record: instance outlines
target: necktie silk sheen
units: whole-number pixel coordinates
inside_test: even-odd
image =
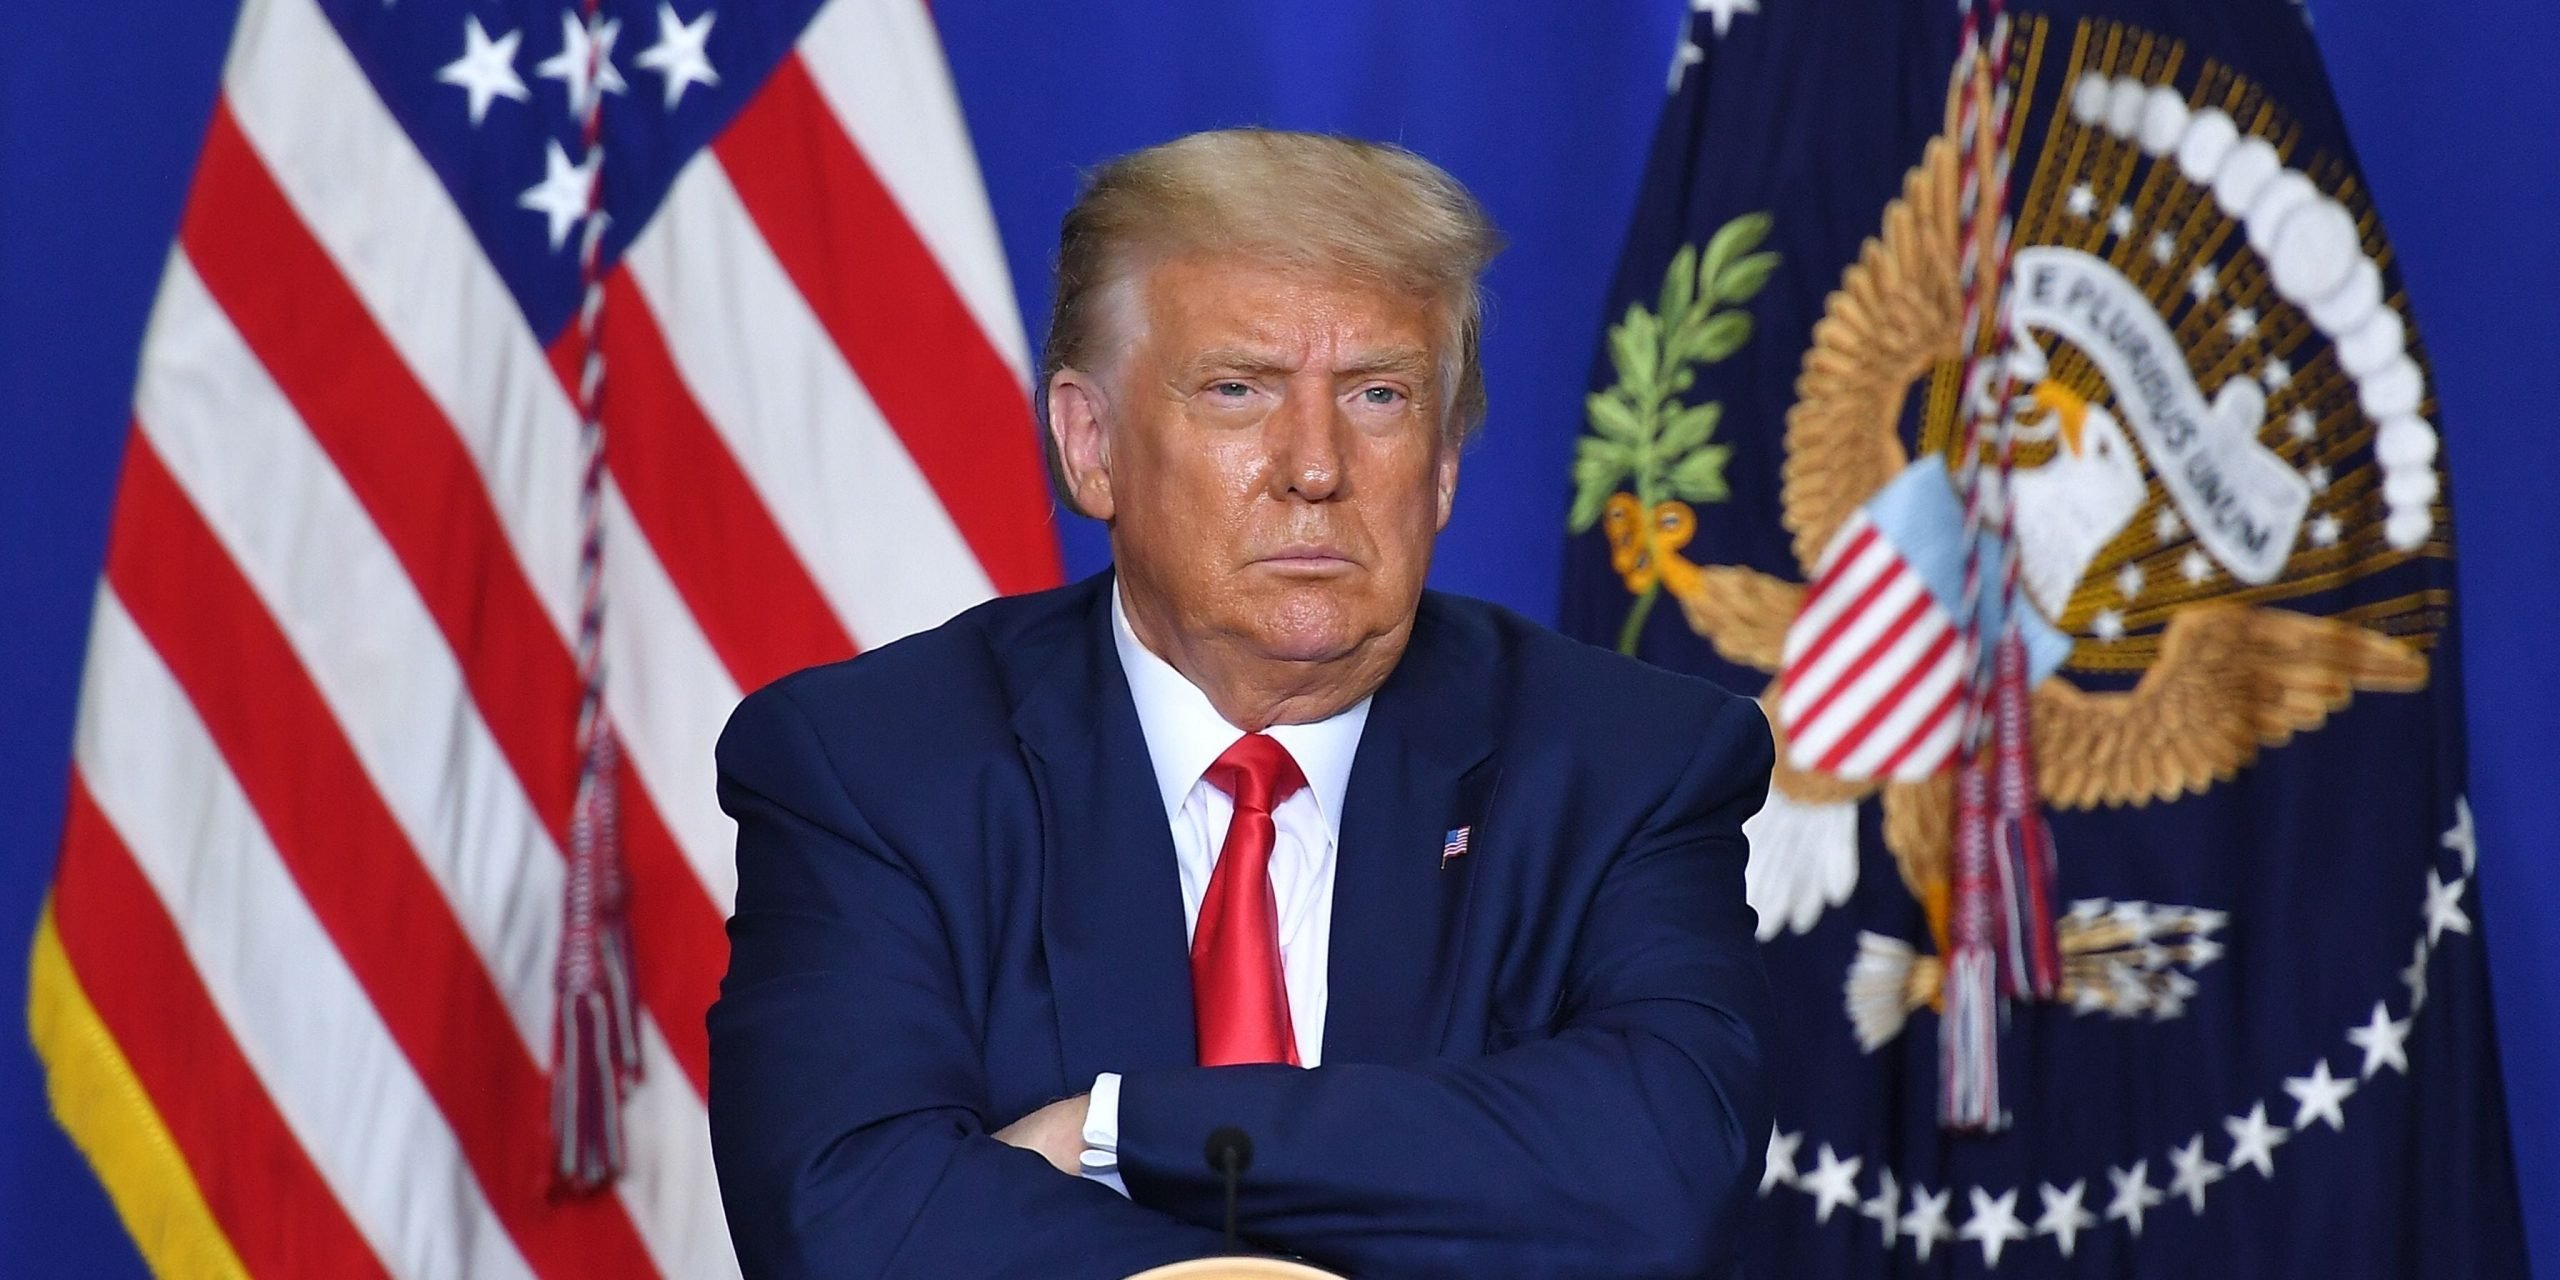
[[[1256,732],[1242,737],[1210,766],[1203,778],[1233,799],[1234,813],[1201,906],[1191,949],[1199,1064],[1206,1066],[1281,1062],[1300,1065],[1291,1023],[1279,943],[1276,899],[1268,871],[1276,836],[1272,810],[1307,783],[1297,763],[1277,740]]]

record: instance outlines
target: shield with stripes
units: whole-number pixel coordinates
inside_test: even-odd
[[[1942,461],[1923,457],[1849,515],[1816,564],[1799,612],[1785,632],[1775,709],[1785,731],[1788,760],[1795,768],[1859,780],[1919,780],[1936,774],[1952,755],[1960,731],[1964,668],[1971,658],[1961,631],[1963,562],[1962,515]],[[2062,664],[2070,643],[2029,607],[2019,611],[2032,680],[2041,680]],[[1981,635],[1998,635],[1996,598],[1983,599]]]

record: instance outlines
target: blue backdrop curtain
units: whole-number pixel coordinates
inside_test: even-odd
[[[1251,122],[1394,139],[1430,155],[1475,187],[1514,243],[1494,271],[1495,316],[1485,345],[1493,407],[1490,429],[1465,464],[1458,514],[1441,546],[1434,582],[1550,619],[1555,613],[1571,446],[1606,291],[1686,5],[1674,0],[1317,0],[1265,5],[1194,0],[941,1],[936,8],[1035,345],[1055,224],[1083,165],[1191,129]],[[2555,405],[2560,405],[2560,253],[2550,229],[2560,223],[2560,11],[2536,0],[2419,7],[2380,0],[2312,0],[2311,12],[2353,139],[2394,242],[2437,376],[2455,485],[2481,880],[2524,1203],[2541,1274],[2560,1269],[2560,929],[2560,832],[2546,809],[2545,740],[2560,729],[2560,682],[2542,655],[2560,626]],[[0,54],[0,709],[0,947],[11,1005],[59,834],[76,681],[142,328],[213,97],[233,6],[196,0],[56,5],[9,3]],[[41,1081],[22,1034],[0,1042],[0,1254],[16,1274],[114,1276],[141,1271],[104,1199],[46,1113]],[[1097,568],[1107,556],[1100,528],[1072,520],[1063,535],[1071,573]]]

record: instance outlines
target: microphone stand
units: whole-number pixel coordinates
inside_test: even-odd
[[[1242,1173],[1250,1166],[1253,1156],[1253,1145],[1249,1136],[1241,1129],[1233,1126],[1221,1126],[1209,1135],[1205,1148],[1205,1155],[1212,1172],[1223,1176],[1225,1197],[1224,1230],[1224,1250],[1229,1254],[1237,1254],[1238,1195]]]

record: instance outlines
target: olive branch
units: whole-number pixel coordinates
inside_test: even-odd
[[[1717,230],[1704,247],[1682,246],[1668,266],[1655,312],[1633,303],[1607,336],[1618,383],[1586,398],[1591,434],[1580,437],[1571,470],[1576,493],[1567,524],[1576,535],[1593,527],[1612,493],[1630,489],[1648,521],[1656,505],[1672,497],[1699,504],[1728,498],[1725,467],[1731,448],[1711,442],[1723,411],[1719,401],[1685,405],[1680,398],[1694,386],[1696,364],[1720,362],[1737,352],[1752,336],[1753,318],[1739,307],[1760,293],[1780,260],[1775,252],[1757,251],[1770,232],[1771,215],[1757,212],[1737,217]],[[1621,635],[1619,650],[1630,653],[1661,587],[1658,575],[1634,604]]]

